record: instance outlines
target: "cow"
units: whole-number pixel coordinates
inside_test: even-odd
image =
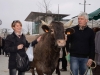
[[[40,75],[46,74],[47,75],[52,75],[52,74],[57,66],[57,64],[59,57],[60,48],[64,46],[65,46],[66,42],[66,40],[64,32],[64,28],[63,23],[59,22],[58,22],[52,21],[54,22],[51,22],[49,26],[45,25],[42,25],[42,29],[46,32],[43,34],[42,33],[42,37],[40,41],[35,45],[34,52],[34,59],[31,65],[33,69],[30,71],[32,71],[32,75],[35,75],[34,70],[34,68],[36,68],[37,74]]]

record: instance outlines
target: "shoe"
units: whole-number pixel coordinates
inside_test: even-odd
[[[60,69],[60,71],[67,71],[67,69]]]

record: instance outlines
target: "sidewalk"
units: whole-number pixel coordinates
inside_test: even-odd
[[[3,56],[5,55],[0,55],[0,75],[9,75],[8,62],[8,57]],[[61,75],[70,75],[69,70],[69,65],[68,67],[68,71],[65,71],[61,72]],[[33,75],[29,72],[26,72],[25,75]],[[53,75],[57,75],[54,71]],[[37,73],[35,74],[37,75]],[[60,64],[60,66],[61,66],[61,65]]]

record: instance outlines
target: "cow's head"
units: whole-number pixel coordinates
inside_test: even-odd
[[[55,45],[59,47],[61,47],[65,46],[66,42],[65,36],[63,23],[59,22],[55,22],[55,21],[52,22],[48,25],[42,21],[43,25],[42,24],[42,29],[46,32],[50,33],[52,36],[53,34],[53,36],[55,40]],[[44,24],[45,24],[45,25],[44,26]]]

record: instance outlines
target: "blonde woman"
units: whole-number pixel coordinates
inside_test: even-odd
[[[25,47],[29,47],[29,44],[31,43],[28,43],[25,37],[21,31],[22,31],[22,23],[18,20],[16,20],[12,22],[11,26],[13,30],[13,33],[7,36],[6,40],[5,41],[5,45],[4,49],[5,51],[10,53],[9,62],[8,66],[9,64],[8,69],[9,67],[9,75],[16,75],[17,70],[16,67],[16,54],[18,53],[22,56],[24,56],[26,54],[25,49]],[[42,37],[37,38],[39,39],[33,41],[32,44],[32,46],[36,44],[40,39]],[[18,71],[18,75],[25,75],[25,72],[22,72]]]

